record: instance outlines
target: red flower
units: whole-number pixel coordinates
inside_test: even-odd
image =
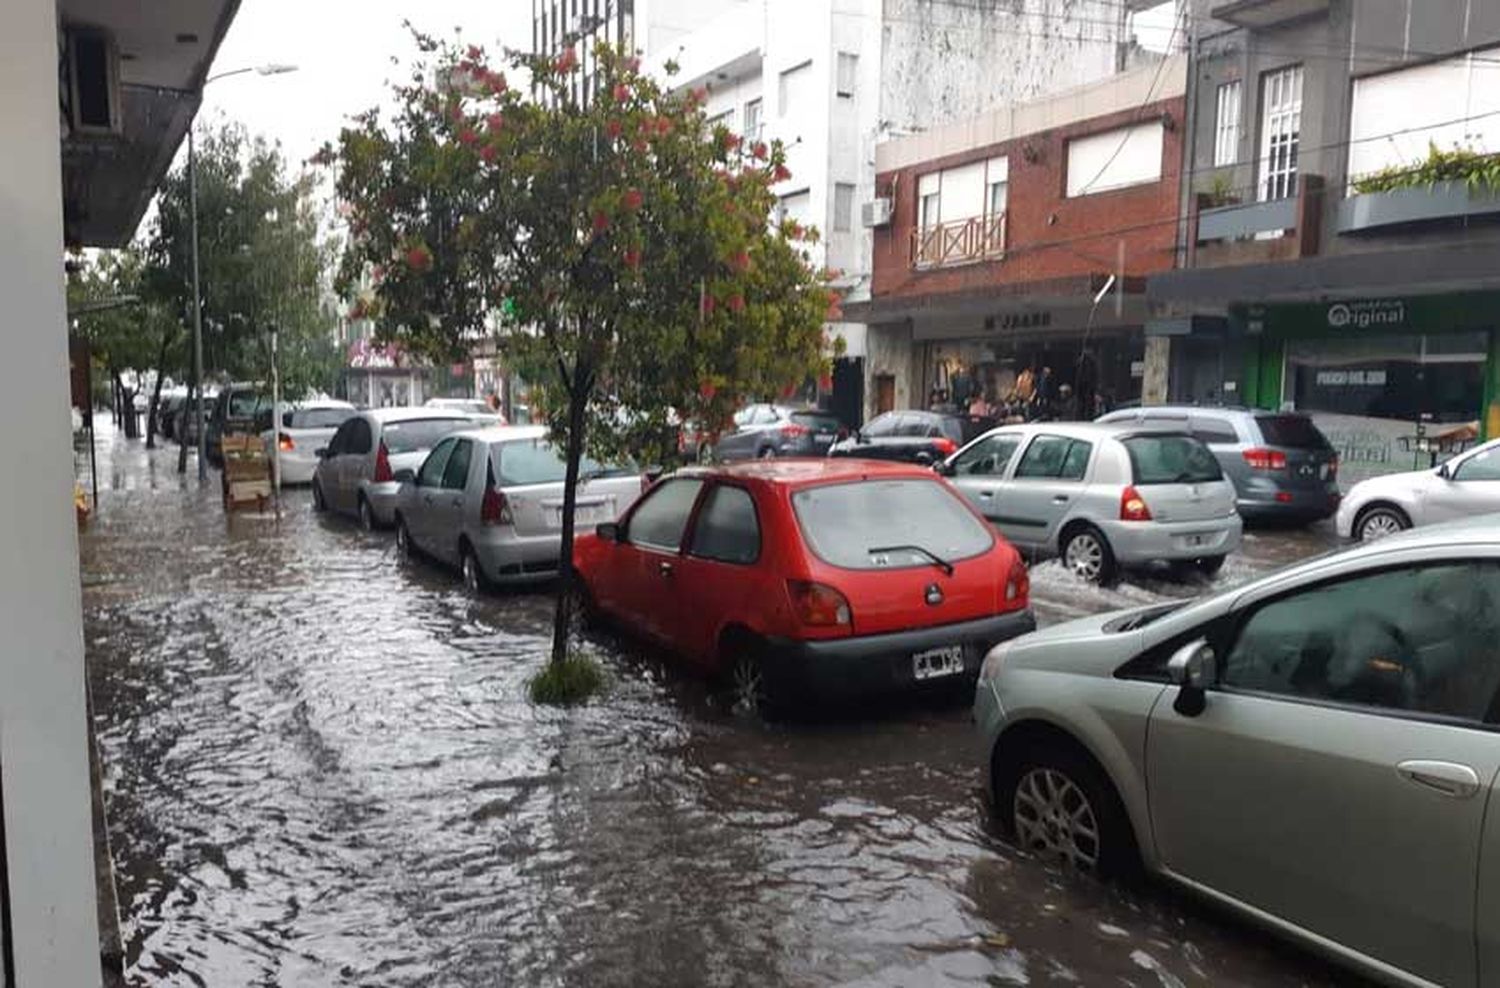
[[[486,126],[489,132],[493,134],[498,134],[501,130],[503,126],[503,116],[498,112],[492,112],[486,118]]]
[[[687,101],[690,108],[695,108],[707,100],[708,91],[706,87],[702,87],[690,91],[688,95]]]
[[[711,401],[717,394],[717,386],[711,381],[706,379],[700,383],[699,389],[699,393],[702,398],[707,401]]]
[[[782,390],[780,395],[784,398],[790,398],[794,396],[798,389],[797,385],[795,383],[786,385]]]
[[[736,313],[740,313],[744,311],[746,303],[742,294],[736,293],[730,296],[727,300],[727,304],[730,310]]]
[[[384,280],[385,274],[385,269],[383,265],[373,265],[370,273],[372,281],[377,283]]]
[[[497,153],[495,147],[491,144],[485,144],[479,151],[480,157],[487,163],[493,163]]]
[[[765,160],[768,155],[768,148],[764,141],[757,141],[751,148],[751,152],[753,157],[758,160]]]
[[[792,176],[791,172],[782,164],[777,164],[773,171],[773,181],[778,183],[788,181]]]
[[[476,63],[482,58],[483,54],[482,50],[477,45],[470,45],[466,50],[466,57],[469,62]]]
[[[627,266],[633,270],[639,269],[641,262],[641,252],[635,248],[627,248],[622,255],[622,259]]]
[[[553,64],[554,70],[561,74],[569,73],[577,67],[578,61],[578,57],[575,48],[569,47],[562,52],[555,60]]]
[[[824,373],[819,376],[818,383],[819,390],[823,392],[829,392],[833,390],[833,382],[832,375],[828,373]]]
[[[742,273],[748,271],[751,266],[751,260],[749,254],[745,251],[739,251],[729,259],[729,265],[734,271]]]
[[[632,142],[632,148],[639,153],[644,153],[648,151],[650,147],[649,142],[644,138],[638,138]]]
[[[843,311],[841,305],[841,299],[838,293],[830,291],[828,294],[828,303],[825,318],[829,321],[841,321],[843,317]]]
[[[630,88],[622,83],[617,83],[613,88],[612,93],[615,101],[622,104],[627,102],[630,98]]]
[[[742,142],[742,137],[727,130],[723,132],[721,144],[725,150],[733,150],[738,148]]]
[[[610,219],[608,215],[602,211],[597,211],[593,214],[592,221],[592,227],[595,234],[603,233],[610,226]]]
[[[430,251],[424,245],[418,245],[407,249],[404,258],[409,267],[417,271],[425,271],[431,268],[433,259]]]
[[[666,136],[672,132],[672,122],[669,117],[661,116],[656,119],[656,131],[659,136]]]
[[[639,57],[632,57],[625,59],[624,66],[628,72],[634,73],[639,71],[641,63]]]
[[[622,197],[622,204],[624,208],[630,211],[634,211],[640,208],[643,203],[643,196],[639,189],[631,188],[626,190]]]
[[[497,73],[484,70],[483,75],[483,83],[489,89],[491,93],[496,95],[504,93],[508,90],[508,85],[506,77],[503,73]]]
[[[605,125],[606,136],[612,140],[620,138],[623,128],[621,121],[614,119],[609,119]]]
[[[710,293],[705,292],[700,303],[700,309],[702,314],[706,316],[712,314],[716,306],[716,301],[714,296]]]
[[[473,145],[479,137],[472,127],[464,126],[458,130],[457,137],[460,142],[465,145]]]

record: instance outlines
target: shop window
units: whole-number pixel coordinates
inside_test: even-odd
[[[1260,200],[1265,201],[1287,198],[1295,193],[1300,139],[1300,123],[1302,107],[1303,66],[1295,65],[1266,74],[1262,81],[1262,120]]]
[[[1402,334],[1290,341],[1287,352],[1284,398],[1300,411],[1328,413],[1394,422],[1409,433],[1419,421],[1435,424],[1468,422],[1477,418],[1483,401],[1483,378],[1487,341],[1484,332],[1429,335]]]

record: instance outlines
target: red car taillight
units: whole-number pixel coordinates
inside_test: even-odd
[[[949,438],[945,437],[939,437],[933,440],[933,445],[937,452],[945,457],[955,452],[958,447],[956,442]]]
[[[278,445],[281,452],[292,452],[295,448],[295,444],[292,437],[282,432],[279,436]]]
[[[841,592],[827,585],[806,581],[788,580],[787,585],[794,612],[802,624],[815,627],[849,626],[853,620],[848,600]]]
[[[1029,596],[1029,572],[1021,556],[1017,552],[1014,556],[1005,584],[1005,602],[1010,603],[1019,603],[1023,608],[1026,604]]]
[[[374,482],[379,483],[392,482],[394,477],[389,458],[388,449],[383,439],[378,446],[374,474]]]
[[[486,487],[481,504],[481,523],[485,525],[513,525],[513,517],[508,502],[503,493],[491,484]]]
[[[1121,495],[1120,512],[1120,520],[1127,521],[1152,521],[1152,515],[1147,504],[1138,492],[1133,486],[1126,486]]]
[[[797,423],[786,423],[780,427],[780,432],[783,437],[789,438],[793,438],[809,434],[811,431],[808,427]]]
[[[1242,455],[1247,464],[1253,469],[1262,470],[1278,470],[1285,469],[1287,465],[1286,455],[1282,452],[1264,448],[1252,448],[1243,451]]]

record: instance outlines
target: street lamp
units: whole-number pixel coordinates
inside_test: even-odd
[[[188,169],[190,204],[191,265],[193,302],[193,362],[192,385],[195,398],[194,417],[197,433],[198,477],[201,485],[206,481],[206,434],[202,391],[203,364],[197,202],[195,141],[196,117],[190,124],[188,135]],[[204,81],[204,87],[217,80],[251,72],[264,76],[289,73],[297,70],[297,66],[283,63],[266,64],[222,72],[209,77]]]

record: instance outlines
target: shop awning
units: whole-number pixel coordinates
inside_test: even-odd
[[[1221,311],[1236,303],[1320,301],[1348,296],[1368,298],[1451,292],[1493,288],[1500,265],[1500,243],[1427,246],[1421,248],[1303,258],[1291,261],[1169,271],[1148,278],[1147,299],[1156,307]]]
[[[878,325],[911,322],[916,328],[957,327],[983,328],[988,321],[995,328],[1017,328],[1025,322],[1031,328],[1063,328],[1072,325],[1078,312],[1088,313],[1098,292],[1106,285],[1110,276],[1105,273],[1092,274],[1010,284],[998,284],[972,290],[878,297],[865,302],[847,303],[843,306],[846,321]],[[1144,318],[1145,278],[1128,276],[1102,300],[1095,317],[1099,326],[1122,321],[1139,325]],[[1122,290],[1122,320],[1115,319],[1114,291]],[[1027,316],[1048,317],[1029,325]]]

